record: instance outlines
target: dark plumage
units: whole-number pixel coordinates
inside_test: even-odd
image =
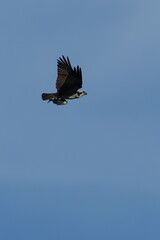
[[[58,74],[56,84],[57,92],[55,93],[42,93],[42,100],[48,100],[58,105],[62,105],[67,104],[67,101],[64,99],[73,99],[78,98],[82,96],[88,94],[84,91],[78,92],[77,90],[81,88],[82,88],[82,72],[80,67],[79,66],[72,68],[70,61],[68,57],[66,58],[63,56],[57,60]]]

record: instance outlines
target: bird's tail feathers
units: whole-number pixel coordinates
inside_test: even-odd
[[[41,97],[42,95],[42,100],[49,100],[55,98],[57,98],[57,93],[42,93]]]

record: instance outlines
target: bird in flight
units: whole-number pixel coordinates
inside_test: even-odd
[[[55,104],[60,105],[64,105],[68,103],[66,100],[67,99],[75,99],[85,95],[87,95],[88,94],[84,91],[76,91],[81,88],[82,88],[82,72],[80,67],[79,66],[72,68],[69,58],[67,56],[66,59],[63,55],[57,60],[58,74],[56,84],[57,92],[55,93],[42,93],[42,100],[48,100],[48,102],[52,101]]]

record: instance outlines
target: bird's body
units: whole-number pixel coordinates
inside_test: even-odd
[[[51,101],[56,104],[59,105],[64,105],[68,103],[65,99],[75,99],[87,94],[85,91],[78,91],[79,88],[82,88],[82,72],[80,67],[79,66],[72,68],[70,61],[68,57],[66,59],[63,55],[61,59],[60,57],[57,61],[58,73],[58,75],[56,83],[57,92],[55,93],[42,93],[42,99]]]

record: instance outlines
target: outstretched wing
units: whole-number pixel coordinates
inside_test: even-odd
[[[67,56],[67,61],[63,55],[61,59],[61,56],[57,61],[58,75],[56,83],[56,87],[58,91],[64,83],[67,78],[68,74],[72,71],[72,67],[70,63],[69,59]]]
[[[79,66],[72,68],[69,58],[67,56],[67,60],[63,55],[61,59],[60,57],[58,61],[57,60],[58,71],[58,75],[56,83],[56,87],[59,93],[60,92],[64,92],[68,90],[75,89],[76,91],[80,88],[82,87],[82,72],[80,67]]]

